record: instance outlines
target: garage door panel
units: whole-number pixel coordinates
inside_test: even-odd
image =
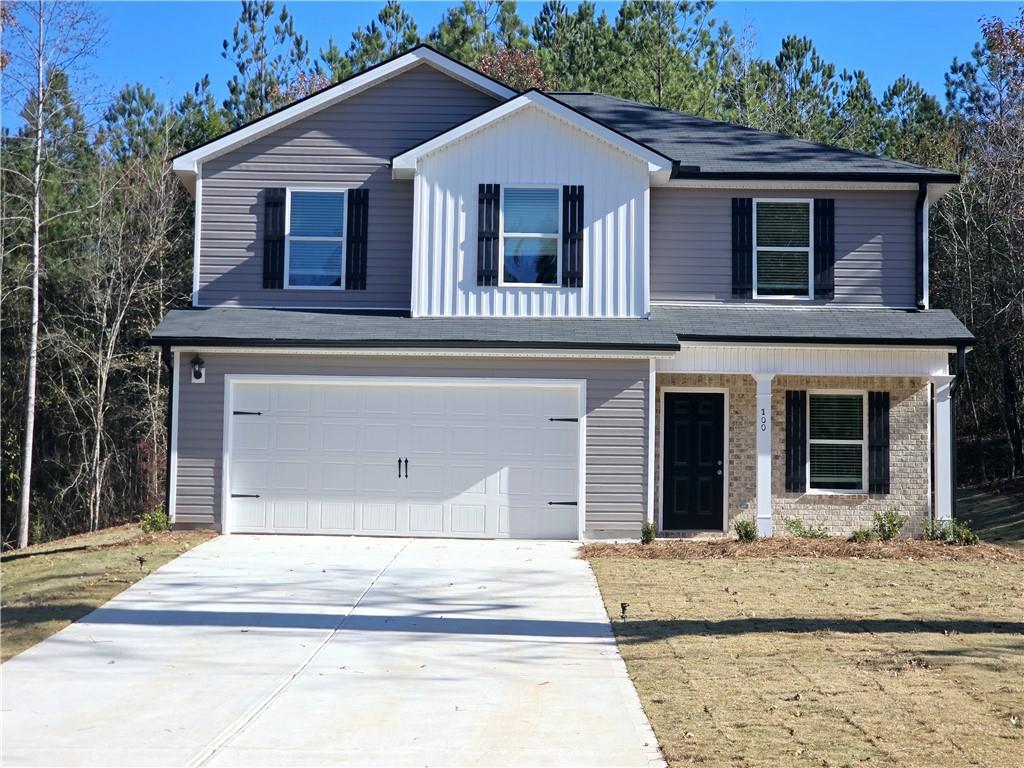
[[[276,461],[269,471],[269,487],[276,490],[302,492],[310,490],[310,479],[309,464],[299,461]]]
[[[444,504],[430,504],[414,503],[410,505],[409,522],[409,529],[411,533],[426,534],[444,534]]]
[[[277,421],[273,429],[273,448],[279,451],[308,451],[310,447],[310,438],[311,424],[307,421],[302,422],[286,421]]]
[[[356,488],[356,467],[353,463],[325,462],[320,467],[321,475],[320,488],[326,492],[354,492]]]
[[[353,531],[355,527],[355,504],[351,502],[323,501],[320,505],[320,528],[324,531],[338,532],[343,531]]]
[[[228,517],[231,530],[482,537],[503,536],[575,538],[578,533],[577,507],[548,507],[548,501],[575,501],[578,490],[579,425],[576,421],[552,422],[550,418],[575,418],[579,407],[576,387],[460,384],[456,381],[447,386],[356,383],[266,384],[235,383],[231,408],[260,410],[261,415],[233,415],[229,487],[233,493],[258,494],[259,499],[233,498]]]
[[[383,532],[397,532],[397,504],[379,503],[362,503],[362,528],[368,531]]]

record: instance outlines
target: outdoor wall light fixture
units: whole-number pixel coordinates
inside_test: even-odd
[[[197,355],[190,360],[191,367],[192,379],[192,383],[201,383],[205,382],[205,361]]]

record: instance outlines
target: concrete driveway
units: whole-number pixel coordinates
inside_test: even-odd
[[[660,765],[657,744],[616,649],[593,575],[570,543],[261,536],[231,536],[207,542],[155,572],[89,616],[0,667],[3,686],[1,764],[15,765]]]

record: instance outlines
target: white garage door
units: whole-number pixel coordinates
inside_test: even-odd
[[[238,382],[231,383],[227,529],[233,532],[269,532],[478,537],[577,538],[579,534],[578,494],[580,427],[579,388],[575,385],[505,383],[498,385],[392,383],[362,380],[324,383]]]

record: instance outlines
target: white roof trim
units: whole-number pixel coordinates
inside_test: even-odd
[[[207,144],[173,159],[173,170],[191,187],[200,162],[219,155],[347,98],[372,86],[420,64],[428,64],[469,85],[503,99],[511,98],[517,92],[427,47],[420,47],[324,90],[289,107],[284,108]]]
[[[537,91],[529,91],[509,100],[482,114],[453,128],[446,132],[395,157],[392,162],[392,178],[412,178],[415,174],[418,160],[422,157],[529,106],[534,106],[544,110],[626,153],[639,158],[647,163],[649,173],[663,183],[668,180],[672,167],[671,160],[641,144],[618,133],[566,106],[557,100]]]

